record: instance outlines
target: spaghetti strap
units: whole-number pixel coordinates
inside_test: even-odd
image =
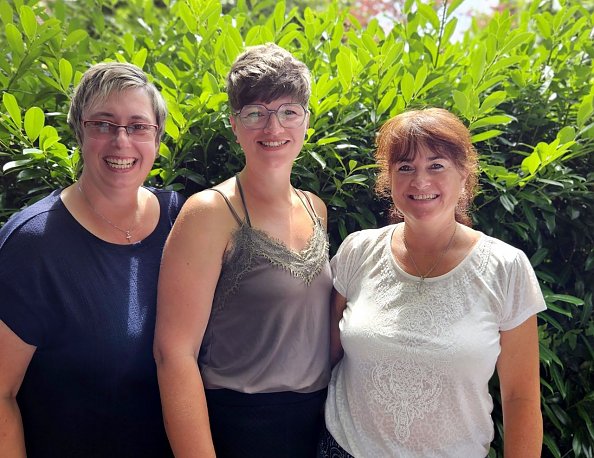
[[[239,191],[247,222],[249,227],[252,227],[250,219],[248,210],[246,204],[242,187],[240,182],[239,175],[238,173],[236,176],[236,181]]]
[[[206,190],[211,190],[216,192],[220,194],[224,199],[232,214],[237,222],[240,226],[243,224],[243,221],[239,216],[226,195],[221,191],[217,189],[213,188],[210,188]]]
[[[305,192],[293,188],[297,196],[298,196],[310,217],[315,224],[319,218],[319,217],[316,212],[312,202]],[[307,205],[301,196],[302,193],[307,202]]]

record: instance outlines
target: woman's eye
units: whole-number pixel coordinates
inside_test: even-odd
[[[444,168],[443,164],[438,163],[434,163],[433,165],[432,163],[430,168],[433,170],[439,170]]]
[[[411,166],[407,165],[401,165],[398,169],[399,172],[409,172],[414,170]]]

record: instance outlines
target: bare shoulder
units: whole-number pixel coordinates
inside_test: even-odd
[[[323,220],[324,224],[326,224],[327,218],[327,209],[326,205],[322,199],[318,196],[310,191],[307,191],[299,190],[306,195],[313,206],[317,215]]]
[[[232,232],[238,227],[238,223],[224,197],[218,192],[208,189],[192,195],[184,204],[170,234],[168,245],[185,246],[191,250],[193,246],[200,250],[204,249],[204,245],[208,245],[212,249],[218,247],[223,249],[228,245]]]

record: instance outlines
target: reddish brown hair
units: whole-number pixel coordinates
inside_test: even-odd
[[[376,184],[376,192],[383,197],[391,197],[391,166],[397,162],[412,160],[421,149],[426,148],[452,161],[460,173],[467,174],[464,190],[461,194],[456,207],[456,220],[461,223],[470,226],[471,220],[468,211],[478,187],[478,155],[472,144],[470,133],[467,128],[458,117],[444,109],[435,108],[407,111],[396,116],[387,121],[380,129],[377,139],[375,157],[380,169]]]

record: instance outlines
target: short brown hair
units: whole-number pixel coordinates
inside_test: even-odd
[[[460,196],[456,209],[456,221],[471,226],[471,221],[468,211],[471,203],[478,189],[478,155],[472,143],[469,131],[459,118],[445,109],[437,108],[428,108],[419,110],[413,110],[402,113],[388,120],[380,129],[376,143],[377,147],[374,158],[381,169],[376,182],[376,192],[383,197],[391,196],[391,166],[397,162],[411,160],[423,147],[436,152],[452,161],[457,169],[462,173],[467,174],[464,191]]]
[[[311,75],[306,65],[284,49],[273,43],[268,43],[263,45],[250,47],[236,58],[227,77],[227,92],[231,109],[235,112],[239,111],[244,106],[259,101],[268,103],[283,97],[288,96],[307,109],[311,92]]]

